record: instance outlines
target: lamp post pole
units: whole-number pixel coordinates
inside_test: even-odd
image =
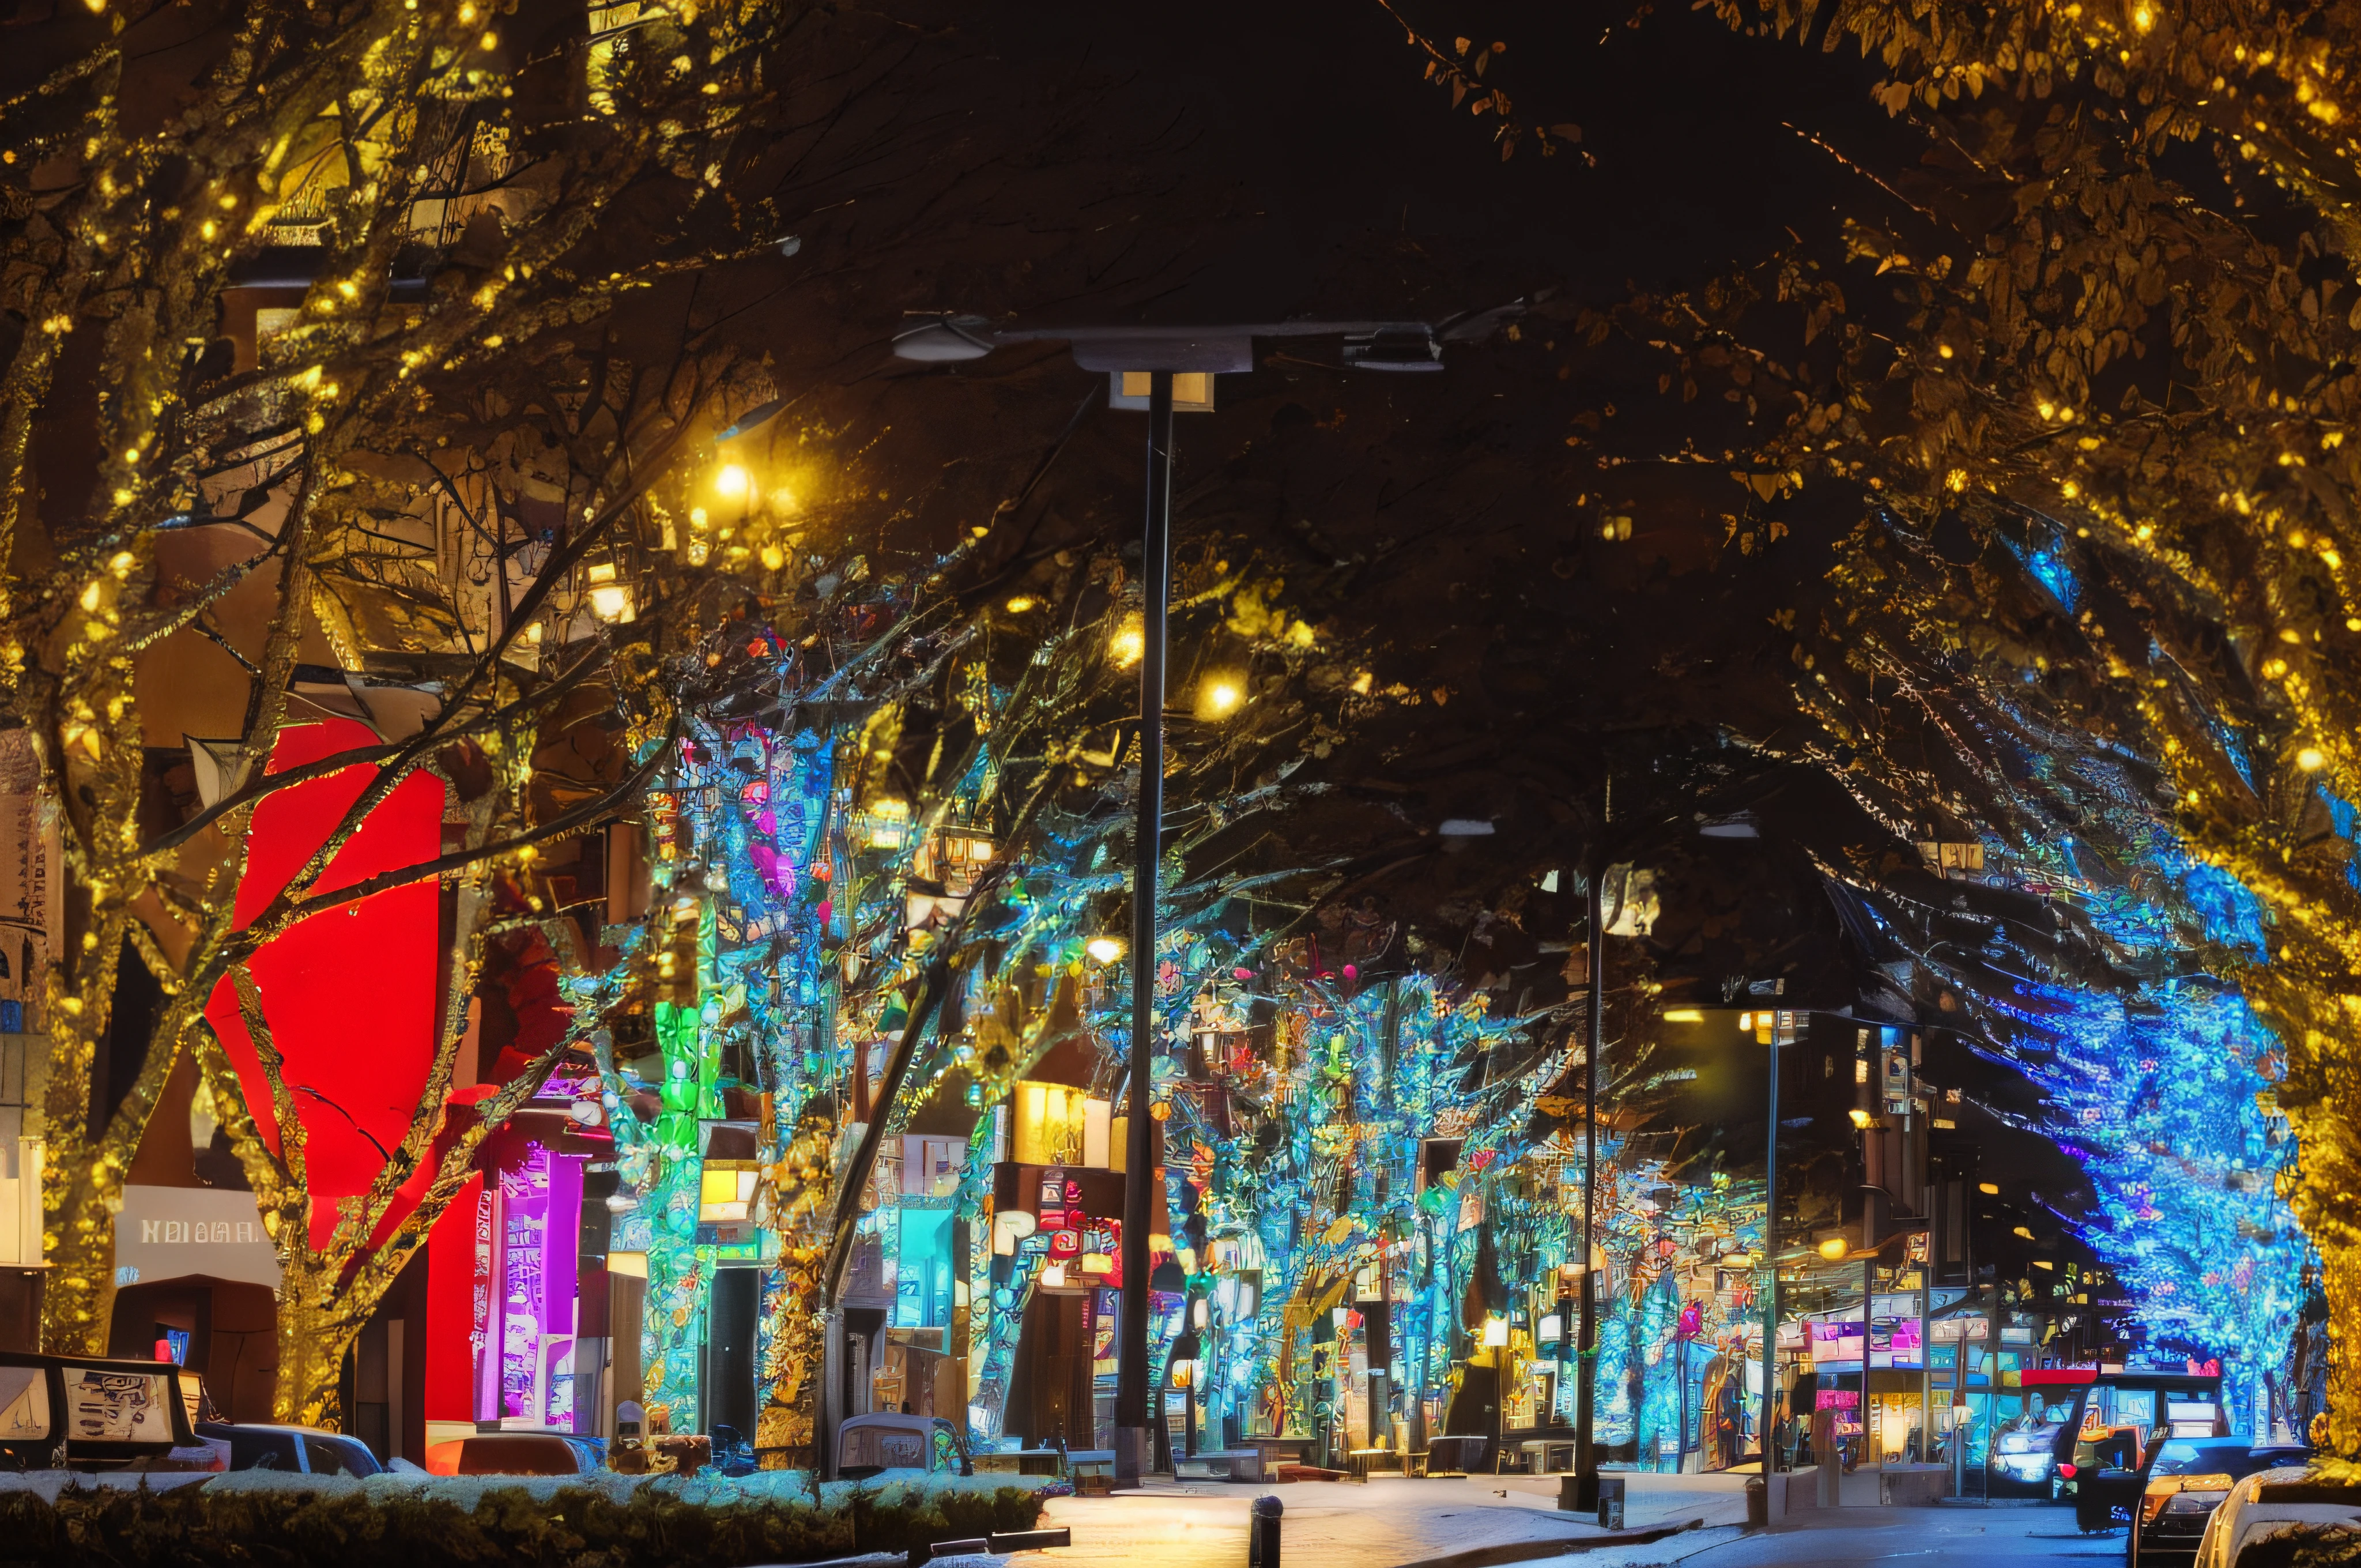
[[[1779,1036],[1774,1016],[1768,1070],[1768,1135],[1766,1154],[1766,1209],[1763,1237],[1767,1279],[1764,1295],[1762,1388],[1758,1437],[1763,1474],[1768,1476],[1774,1468],[1773,1437],[1777,1391],[1775,1355],[1779,1301],[1778,1241],[1777,1237],[1779,1097]]]
[[[1603,1047],[1604,939],[1603,857],[1594,855],[1588,884],[1587,915],[1589,942],[1587,970],[1588,997],[1584,1099],[1585,1155],[1584,1222],[1581,1243],[1581,1289],[1576,1366],[1576,1508],[1588,1513],[1598,1508],[1598,1477],[1593,1442],[1595,1407],[1597,1279],[1593,1265],[1596,1255],[1597,1161],[1597,1101],[1598,1061]]]
[[[1339,336],[1343,363],[1355,368],[1399,373],[1440,371],[1444,341],[1476,342],[1523,311],[1521,302],[1492,310],[1466,313],[1444,322],[1292,320],[1200,325],[1028,326],[963,314],[924,313],[907,318],[892,341],[895,358],[918,364],[950,365],[983,358],[1004,345],[1064,340],[1080,369],[1115,376],[1118,406],[1134,407],[1124,379],[1147,367],[1150,422],[1146,487],[1140,716],[1141,768],[1134,877],[1133,1015],[1129,1056],[1118,1380],[1115,1416],[1117,1479],[1137,1481],[1151,1446],[1148,1355],[1149,1248],[1154,1175],[1151,1117],[1158,878],[1160,845],[1167,619],[1169,604],[1171,460],[1175,372],[1203,376],[1252,371],[1255,338]]]
[[[1122,1288],[1116,1409],[1118,1481],[1136,1483],[1148,1465],[1151,1426],[1148,1382],[1153,1163],[1151,1084],[1156,1031],[1154,1000],[1163,768],[1162,716],[1165,699],[1173,419],[1173,372],[1151,371],[1142,566],[1143,597],[1139,720],[1140,763],[1133,885],[1132,1024],[1129,1049],[1124,1230],[1121,1238]]]

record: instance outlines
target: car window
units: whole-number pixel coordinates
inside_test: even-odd
[[[46,1438],[49,1434],[50,1418],[48,1382],[44,1369],[38,1366],[0,1366],[0,1439],[12,1441]]]
[[[233,1440],[233,1464],[236,1468],[271,1469],[293,1472],[302,1469],[294,1451],[291,1434],[278,1432],[244,1433]]]
[[[2081,1465],[2101,1468],[2129,1468],[2135,1462],[2136,1448],[2134,1433],[2128,1429],[2117,1429],[2084,1437],[2077,1445],[2076,1463]]]
[[[2151,1473],[2158,1476],[2199,1474],[2225,1474],[2239,1477],[2259,1467],[2251,1462],[2249,1449],[2241,1443],[2202,1444],[2182,1441],[2171,1441],[2163,1445]]]
[[[313,1474],[355,1475],[372,1473],[360,1471],[353,1464],[344,1444],[334,1440],[306,1435],[302,1440],[309,1468]]]

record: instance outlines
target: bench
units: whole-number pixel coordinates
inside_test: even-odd
[[[1060,1475],[1060,1455],[1055,1449],[976,1453],[972,1457],[973,1468],[978,1475],[1009,1475],[1055,1476]]]
[[[1067,1452],[1068,1477],[1072,1482],[1078,1495],[1100,1495],[1112,1490],[1116,1459],[1115,1450],[1073,1449]]]
[[[1258,1475],[1266,1478],[1274,1475],[1280,1464],[1302,1464],[1306,1462],[1308,1452],[1318,1440],[1309,1435],[1278,1435],[1274,1436],[1251,1436],[1241,1439],[1238,1447],[1254,1449],[1258,1456]]]
[[[1202,1451],[1195,1455],[1175,1460],[1176,1477],[1182,1478],[1259,1482],[1265,1479],[1260,1451],[1250,1448]]]
[[[1429,1475],[1465,1475],[1484,1472],[1491,1456],[1492,1442],[1488,1437],[1455,1435],[1433,1438],[1426,1453],[1425,1474]]]
[[[1524,1441],[1520,1445],[1526,1461],[1528,1473],[1536,1475],[1570,1473],[1576,1469],[1576,1445],[1572,1439],[1539,1439]],[[1562,1455],[1562,1464],[1554,1467],[1550,1461]]]

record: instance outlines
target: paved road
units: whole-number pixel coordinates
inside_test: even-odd
[[[2065,1509],[1946,1507],[1830,1510],[1819,1518],[1755,1533],[1719,1528],[1628,1552],[1597,1551],[1547,1560],[1546,1568],[1780,1568],[1805,1564],[1816,1568],[1865,1568],[1871,1564],[1895,1564],[1899,1568],[1987,1568],[1991,1565],[2054,1563],[2081,1568],[2124,1561],[2123,1535],[2077,1535],[2070,1512]]]
[[[1606,1537],[1594,1521],[1557,1510],[1558,1477],[1479,1477],[1423,1480],[1381,1477],[1367,1485],[1299,1484],[1266,1487],[1167,1483],[1109,1498],[1054,1498],[1042,1522],[1072,1530],[1071,1547],[1017,1554],[1011,1568],[1063,1568],[1120,1564],[1126,1568],[1227,1568],[1245,1563],[1248,1507],[1256,1494],[1268,1491],[1283,1504],[1282,1563],[1315,1568],[1392,1568],[1432,1562],[1461,1552],[1540,1545],[1546,1550]],[[1635,1476],[1631,1481],[1626,1523],[1632,1530],[1743,1521],[1743,1476]],[[1606,1568],[1594,1550],[1588,1568]]]
[[[2064,1568],[2099,1568],[2123,1562],[2123,1537],[2077,1535],[2070,1510],[2047,1506],[1857,1508],[1811,1511],[1767,1531],[1744,1531],[1743,1476],[1629,1476],[1627,1523],[1635,1530],[1691,1526],[1653,1543],[1611,1543],[1593,1523],[1555,1511],[1555,1477],[1373,1482],[1366,1486],[1303,1484],[1269,1488],[1285,1505],[1282,1559],[1291,1568],[1455,1568],[1455,1556],[1491,1562],[1515,1552],[1521,1568],[1999,1568],[2050,1563]],[[1246,1562],[1246,1509],[1257,1489],[1207,1482],[1106,1498],[1053,1499],[1044,1522],[1072,1529],[1072,1547],[1016,1555],[1008,1568],[1235,1568]]]

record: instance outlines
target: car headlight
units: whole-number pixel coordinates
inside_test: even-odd
[[[2227,1491],[2183,1491],[2176,1494],[2166,1505],[2162,1512],[2172,1515],[2207,1515],[2228,1497]]]

